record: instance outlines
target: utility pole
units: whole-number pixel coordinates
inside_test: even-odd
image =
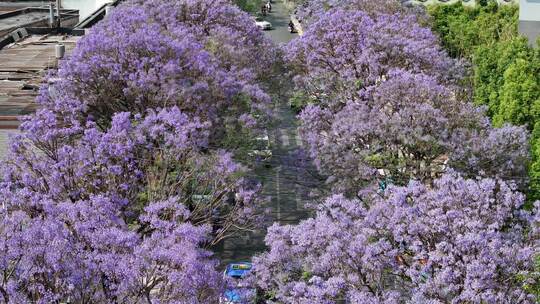
[[[54,8],[53,3],[49,3],[49,24],[51,28],[53,28],[55,24]]]
[[[61,0],[56,0],[57,19],[57,28],[60,28],[61,24]]]

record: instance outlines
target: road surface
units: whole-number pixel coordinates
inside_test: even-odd
[[[276,101],[275,112],[278,122],[269,132],[269,136],[273,155],[270,168],[261,167],[254,171],[255,178],[263,183],[262,195],[269,199],[268,205],[263,207],[271,209],[269,223],[276,222],[283,224],[294,224],[307,217],[309,213],[304,206],[309,200],[309,192],[321,182],[315,176],[311,175],[315,170],[309,162],[300,161],[295,155],[302,142],[297,131],[297,119],[295,114],[288,105],[288,96],[291,92],[290,88],[282,87],[279,92],[272,92]],[[223,241],[215,251],[223,264],[235,261],[249,261],[252,256],[265,250],[264,242],[265,228],[253,233],[245,233],[237,237]],[[275,42],[282,45],[297,36],[288,32],[289,14],[282,0],[274,0],[272,11],[265,19],[273,25],[274,29],[264,33]]]

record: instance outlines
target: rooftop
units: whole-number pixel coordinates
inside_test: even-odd
[[[40,7],[48,3],[48,1],[28,1],[20,2],[4,1],[0,1],[0,13],[3,13],[17,10],[22,8],[31,7]]]
[[[17,2],[18,6],[14,5],[6,5],[10,2],[0,2],[0,39],[5,35],[18,28],[25,27],[48,27],[50,23],[50,9],[47,7],[32,7],[28,5],[33,2]],[[67,27],[75,25],[79,19],[78,11],[76,10],[60,9],[62,19],[61,26]]]
[[[38,93],[40,85],[44,83],[44,78],[48,70],[56,68],[59,62],[55,57],[55,45],[61,43],[65,45],[67,55],[73,50],[77,41],[80,37],[57,34],[49,34],[45,35],[31,35],[15,43],[9,45],[0,50],[0,129],[17,126],[16,116],[32,113],[36,108],[35,99]]]

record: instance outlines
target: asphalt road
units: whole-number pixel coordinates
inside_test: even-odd
[[[288,105],[288,97],[291,92],[291,85],[283,85],[278,92],[272,92],[275,102],[274,112],[277,122],[272,129],[268,131],[273,156],[270,162],[270,168],[261,166],[253,172],[254,177],[263,184],[262,195],[268,199],[268,204],[261,207],[270,209],[268,223],[276,222],[282,224],[295,224],[309,215],[305,205],[310,202],[310,192],[321,184],[316,175],[312,164],[297,157],[297,152],[301,145],[301,139],[298,134],[298,122],[295,114]],[[264,239],[266,228],[254,232],[241,234],[234,238],[229,239],[221,243],[216,249],[216,253],[223,264],[240,261],[249,261],[252,256],[265,250]],[[278,44],[283,44],[298,36],[288,32],[289,14],[282,0],[274,0],[272,11],[265,19],[273,25],[274,29],[264,33]]]
[[[272,5],[272,12],[268,14],[265,20],[270,22],[273,26],[273,30],[265,31],[265,34],[275,42],[278,43],[286,43],[298,35],[294,34],[290,34],[288,28],[288,24],[290,20],[290,14],[287,9],[286,5],[284,4],[284,0],[274,0],[274,2]]]

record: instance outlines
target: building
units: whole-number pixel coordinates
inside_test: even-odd
[[[8,134],[16,133],[19,125],[20,116],[33,113],[37,109],[36,98],[40,89],[46,82],[46,76],[49,71],[57,68],[62,58],[58,58],[57,46],[62,45],[66,56],[75,48],[76,43],[84,33],[86,29],[90,28],[105,17],[110,8],[118,5],[122,0],[72,0],[48,1],[0,1],[0,159],[6,153]],[[51,10],[49,3],[60,3],[60,10]],[[79,18],[79,9],[86,10],[84,18]]]
[[[35,97],[37,96],[39,88],[44,82],[45,77],[48,70],[56,68],[60,59],[56,59],[56,45],[60,44],[64,45],[67,54],[74,48],[77,41],[80,37],[72,35],[55,33],[43,34],[33,34],[30,32],[27,36],[14,43],[7,46],[0,50],[0,128],[2,128],[2,118],[10,117],[14,117],[31,113],[35,110]]]
[[[32,27],[52,27],[55,22],[59,21],[61,27],[71,27],[78,23],[79,19],[78,11],[70,9],[59,9],[60,16],[59,20],[54,17],[57,13],[57,11],[45,6],[27,6],[30,4],[38,4],[30,2],[25,6],[21,6],[25,3],[17,2],[13,3],[0,1],[0,39],[17,28]]]
[[[35,99],[39,92],[39,88],[46,80],[46,75],[50,69],[55,69],[61,59],[57,58],[56,46],[62,44],[66,55],[75,47],[76,42],[84,32],[83,30],[75,31],[69,29],[79,22],[78,11],[73,9],[50,10],[49,1],[26,1],[22,2],[0,1],[0,157],[4,155],[7,147],[8,134],[16,132],[19,125],[21,116],[35,111],[36,105]],[[60,18],[57,17],[60,11]]]
[[[519,25],[519,32],[528,38],[531,45],[536,45],[537,40],[540,36],[540,0],[520,0]]]
[[[113,0],[62,0],[61,3],[62,8],[69,9],[75,9],[79,11],[80,21],[82,21],[89,17],[97,11],[104,6],[113,2]]]

